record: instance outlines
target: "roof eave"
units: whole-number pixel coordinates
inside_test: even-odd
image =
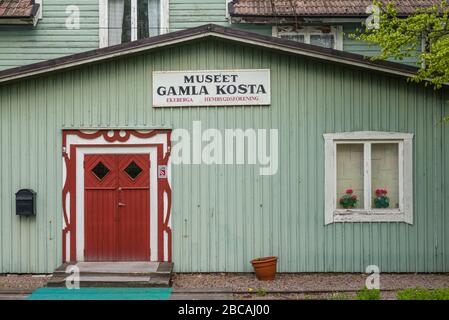
[[[308,14],[309,15],[294,14],[286,15],[288,14],[272,15],[250,14],[244,14],[230,13],[230,18],[269,18],[273,19],[286,18],[323,18],[321,19],[329,18],[352,19],[359,18],[361,19],[369,17],[369,15],[365,13],[357,14],[318,14],[314,15]],[[404,18],[409,16],[409,14],[398,14],[397,16],[400,18]]]
[[[34,4],[31,10],[29,15],[23,16],[0,16],[0,24],[9,25],[28,25],[30,24],[35,25],[37,21],[38,14],[40,9],[40,4]]]
[[[54,59],[10,69],[0,71],[0,82],[7,82],[37,75],[75,67],[81,65],[119,57],[144,51],[151,50],[206,37],[212,37],[235,41],[290,53],[334,62],[349,65],[357,66],[364,69],[374,70],[409,77],[414,76],[419,68],[386,61],[372,61],[362,56],[356,54],[304,44],[284,39],[262,35],[246,31],[209,24],[194,28],[174,32],[154,37],[110,47],[103,48]]]

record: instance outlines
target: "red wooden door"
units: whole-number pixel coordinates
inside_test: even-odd
[[[150,221],[150,214],[149,170],[150,168],[149,155],[141,154],[135,155],[119,155],[118,167],[119,189],[118,193],[119,209],[118,240],[118,255],[121,260],[129,261],[150,260],[150,239],[149,235]]]
[[[150,257],[150,204],[149,173],[150,163],[148,154],[112,155],[86,155],[84,163],[85,202],[84,207],[85,223],[85,261],[148,261]]]

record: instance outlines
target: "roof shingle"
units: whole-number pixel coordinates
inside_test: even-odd
[[[342,17],[350,17],[367,16],[366,10],[368,6],[373,5],[373,0],[235,0],[230,3],[230,16],[266,16],[264,17],[278,16],[321,17],[328,16],[333,17],[337,16]],[[432,6],[441,4],[441,0],[402,0],[400,1],[395,1],[398,11],[398,15],[403,16],[409,15],[419,8],[427,8]],[[381,0],[385,3],[392,2],[387,0]]]
[[[34,16],[37,11],[37,8],[39,8],[39,4],[35,4],[35,0],[0,0],[0,19],[5,18],[15,18],[30,17]]]

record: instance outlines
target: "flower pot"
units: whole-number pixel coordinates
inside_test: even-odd
[[[260,280],[266,281],[267,280],[274,280],[276,272],[277,262],[278,258],[273,256],[271,257],[264,257],[252,260],[251,259],[251,263],[255,271],[257,279]]]

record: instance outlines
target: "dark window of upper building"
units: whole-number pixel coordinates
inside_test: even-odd
[[[107,45],[114,45],[158,35],[161,33],[161,0],[107,0]]]
[[[341,50],[343,49],[343,34],[341,26],[304,26],[296,28],[292,26],[274,26],[273,29],[273,35],[278,37],[290,40],[334,49]]]

